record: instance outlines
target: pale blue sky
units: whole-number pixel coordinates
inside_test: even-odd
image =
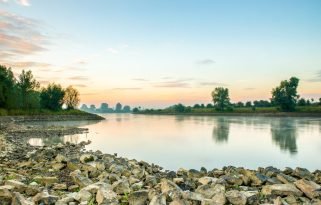
[[[28,67],[33,70],[42,82],[57,81],[63,84],[74,84],[81,91],[83,103],[97,103],[105,100],[111,104],[119,101],[133,105],[141,105],[151,107],[160,107],[180,102],[191,104],[196,102],[205,103],[211,101],[210,92],[217,86],[226,86],[230,89],[232,101],[242,100],[265,99],[270,97],[271,88],[277,85],[279,81],[294,76],[301,78],[300,93],[307,97],[321,97],[321,1],[317,0],[202,0],[97,0],[22,0],[18,2],[13,0],[0,0],[1,16],[0,21],[8,21],[12,18],[26,20],[26,26],[18,30],[0,25],[0,32],[19,37],[40,47],[42,49],[33,49],[29,46],[23,53],[14,51],[10,58],[0,56],[0,60],[8,63],[29,62]],[[0,39],[0,49],[4,51],[14,45]],[[40,62],[50,65],[41,66]]]

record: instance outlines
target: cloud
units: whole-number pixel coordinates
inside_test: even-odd
[[[39,21],[32,19],[16,15],[15,14],[0,10],[0,50],[5,51],[5,54],[0,55],[0,60],[2,61],[10,59],[19,59],[23,57],[45,51],[48,49],[46,47],[49,43],[49,38],[45,35],[40,32],[42,25]]]
[[[30,6],[30,4],[29,0],[14,0],[17,4],[24,6]],[[0,3],[5,3],[9,2],[9,0],[0,0]],[[12,0],[10,0],[12,1],[14,1]]]
[[[210,65],[215,64],[215,61],[211,59],[202,59],[204,60],[200,60],[196,62],[196,64],[201,65]]]
[[[320,70],[315,73],[315,77],[310,79],[308,79],[305,81],[312,82],[321,82],[321,70]]]
[[[134,78],[131,80],[138,81],[145,81],[143,82],[150,81],[144,78]]]
[[[143,88],[137,87],[125,87],[123,88],[114,88],[111,90],[125,90],[123,91],[128,90],[140,90]]]
[[[83,84],[72,84],[72,86],[77,87],[82,87],[80,88],[87,87],[87,85]]]
[[[257,88],[249,87],[248,88],[244,88],[244,90],[255,90]]]
[[[29,61],[15,62],[5,61],[7,62],[3,62],[4,65],[8,67],[17,68],[25,69],[26,68],[37,67],[41,68],[41,71],[48,71],[51,69],[47,68],[51,66],[51,64],[40,62]]]
[[[114,54],[118,54],[119,52],[117,49],[113,48],[107,48],[107,52],[113,53]]]
[[[153,83],[153,87],[166,88],[187,88],[191,87],[190,81],[194,79],[190,78],[188,79],[181,79],[168,81]]]
[[[227,86],[227,84],[216,82],[200,82],[200,85],[205,86]]]
[[[71,80],[82,81],[87,81],[88,79],[88,77],[84,76],[74,76],[67,78]]]

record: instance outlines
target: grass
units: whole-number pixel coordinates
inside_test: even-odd
[[[0,116],[22,116],[43,115],[88,115],[88,113],[80,110],[63,110],[55,111],[43,109],[30,109],[26,110],[20,109],[14,109],[8,110],[0,108]]]

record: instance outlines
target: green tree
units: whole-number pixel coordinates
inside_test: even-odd
[[[321,105],[321,98],[319,98],[319,105]]]
[[[11,68],[8,68],[5,66],[0,65],[0,108],[10,108],[10,107],[12,104],[13,103],[9,101],[13,99],[13,97],[16,81],[12,72]]]
[[[78,90],[72,87],[73,86],[68,86],[65,90],[64,100],[63,100],[67,107],[67,109],[76,109],[80,101],[79,94]]]
[[[290,80],[285,80],[280,83],[280,86],[277,87],[272,90],[272,101],[275,105],[279,106],[282,111],[294,111],[299,96],[297,93],[297,88],[299,84],[299,79],[295,77],[291,77]]]
[[[22,103],[22,107],[25,108],[35,108],[39,106],[39,94],[37,90],[38,90],[40,86],[39,82],[37,82],[32,73],[29,69],[29,71],[22,70],[22,73],[19,75],[17,84],[19,89],[21,93]],[[38,102],[37,100],[38,98]]]
[[[185,106],[182,104],[180,103],[176,105],[175,104],[173,108],[175,112],[177,112],[181,113],[185,111]]]
[[[42,108],[53,110],[59,110],[61,109],[64,102],[63,100],[64,98],[65,92],[61,85],[52,83],[53,84],[50,84],[45,88],[42,89],[40,95],[40,103]]]
[[[214,104],[214,105],[217,109],[222,111],[227,108],[229,107],[230,103],[229,93],[228,88],[218,87],[212,92],[212,97]]]
[[[297,103],[298,106],[305,106],[306,104],[306,100],[304,98],[300,98]]]

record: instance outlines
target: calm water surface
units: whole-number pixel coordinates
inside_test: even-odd
[[[288,166],[293,167],[301,166],[312,170],[321,168],[321,118],[294,118],[240,117],[194,116],[158,116],[123,114],[105,114],[106,120],[97,123],[89,122],[47,122],[37,126],[49,126],[53,124],[67,126],[71,125],[89,128],[89,133],[80,135],[45,138],[29,138],[29,143],[36,145],[50,144],[69,141],[77,142],[91,139],[92,143],[86,149],[100,150],[106,153],[116,153],[120,156],[136,159],[158,164],[167,169],[175,170],[181,167],[190,168],[199,168],[203,166],[209,169],[218,168],[229,165],[242,166],[255,169],[260,166],[273,166],[281,168]]]

